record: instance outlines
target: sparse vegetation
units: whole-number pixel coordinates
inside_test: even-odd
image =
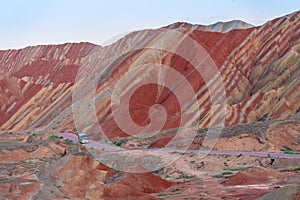
[[[233,174],[233,173],[229,171],[226,171],[221,174],[223,175],[229,175]]]
[[[76,142],[72,142],[71,145],[80,145],[80,143]]]
[[[184,153],[176,151],[172,151],[174,152],[171,152],[171,154],[175,154],[184,155]]]
[[[195,175],[191,175],[183,173],[182,171],[178,171],[179,175],[180,173],[180,178],[183,179],[194,179],[197,177]]]
[[[64,137],[60,136],[58,136],[53,134],[48,137],[53,140],[58,139],[62,139]]]
[[[288,151],[283,151],[284,154],[299,154],[299,152],[291,151],[286,150]]]
[[[295,152],[293,149],[288,146],[282,146],[284,147],[280,150],[284,153],[287,154],[299,154],[299,152]]]
[[[221,174],[216,174],[218,175],[214,175],[211,177],[218,178],[223,178],[223,175]]]
[[[224,171],[226,172],[223,172],[220,174],[213,175],[214,178],[224,178],[225,176],[233,174],[233,173],[229,171]]]
[[[284,169],[280,170],[280,172],[295,172],[300,171],[300,167],[291,167]]]
[[[156,196],[160,198],[165,198],[170,197],[168,195],[163,193],[156,194]]]
[[[293,151],[293,149],[288,146],[283,146],[282,152],[283,151]]]
[[[204,162],[202,160],[201,162],[197,167],[197,169],[204,167]]]
[[[65,142],[68,143],[73,143],[73,141],[69,139],[65,139]]]
[[[242,171],[246,169],[246,167],[240,167],[236,168],[225,168],[226,171]]]
[[[115,145],[120,147],[122,144],[122,142],[116,142],[114,143]]]

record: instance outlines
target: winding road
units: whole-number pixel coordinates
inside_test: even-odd
[[[152,152],[158,151],[162,151],[168,153],[175,153],[173,152],[182,153],[191,153],[200,154],[207,155],[205,154],[216,155],[244,155],[260,157],[279,158],[299,158],[300,160],[300,154],[290,154],[279,152],[265,152],[247,151],[243,151],[221,150],[189,150],[181,149],[161,148],[151,148],[147,149],[140,149],[138,150],[149,151],[154,151]],[[91,148],[103,150],[103,151],[114,152],[124,151],[124,150],[128,151],[128,149],[123,149],[119,147],[111,145],[105,143],[101,143],[96,141],[89,140],[89,144],[85,144],[86,146]],[[78,138],[76,134],[70,133],[58,133],[55,135],[71,140],[75,142],[78,142]]]

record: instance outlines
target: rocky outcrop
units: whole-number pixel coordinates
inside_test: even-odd
[[[278,200],[282,199],[291,200],[296,200],[300,198],[300,186],[298,185],[291,185],[278,189],[263,196],[257,199],[260,200]]]
[[[278,181],[281,179],[279,178],[284,176],[284,174],[272,170],[259,167],[253,167],[255,168],[250,168],[236,174],[232,176],[223,184],[227,186],[242,185],[262,184],[267,184]]]
[[[135,174],[118,171],[111,169],[100,163],[98,161],[86,156],[67,156],[56,165],[49,169],[50,171],[49,176],[56,188],[59,188],[60,192],[69,197],[84,199],[123,199],[130,198],[157,199],[149,195],[151,194],[160,192],[173,185],[173,184],[158,177],[149,172],[150,173],[137,173]]]
[[[21,177],[15,178],[10,179],[5,177],[0,177],[6,180],[5,184],[4,182],[3,184],[1,180],[1,186],[0,190],[1,198],[6,199],[13,199],[18,200],[27,199],[31,199],[33,195],[37,192],[41,185],[41,183],[37,180],[35,176],[26,175]]]
[[[155,30],[147,30],[130,33],[112,45],[102,47],[87,43],[26,47],[25,49],[0,51],[1,88],[0,123],[2,130],[17,130],[29,128],[38,128],[45,130],[86,131],[95,139],[103,138],[103,131],[107,137],[124,137],[137,134],[134,130],[140,130],[151,123],[148,132],[182,126],[207,127],[218,125],[224,119],[225,126],[271,119],[285,118],[293,115],[299,111],[300,84],[299,80],[300,66],[300,11],[290,15],[275,19],[259,27],[229,31],[225,33],[206,31],[181,24]],[[218,70],[223,83],[214,81]],[[217,71],[206,70],[209,65],[214,65]],[[121,126],[118,114],[123,124],[133,127],[128,129]],[[223,102],[221,97],[225,91],[226,95]],[[202,70],[195,70],[198,64]],[[198,45],[190,45],[189,40]],[[118,103],[126,103],[118,108]],[[128,107],[128,111],[120,110]],[[163,66],[168,66],[166,71]]]
[[[90,155],[85,147],[71,142],[60,137],[45,133],[41,134],[20,132],[0,132],[0,199],[15,199],[19,200],[30,199],[91,199],[156,199],[153,195],[162,191],[174,185],[174,184],[155,175],[151,172],[139,173],[129,173],[115,170],[106,166],[98,161]]]

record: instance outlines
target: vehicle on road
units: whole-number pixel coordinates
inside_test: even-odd
[[[78,134],[78,142],[81,144],[87,144],[89,141],[89,139],[88,135],[84,134],[85,133],[82,133]]]

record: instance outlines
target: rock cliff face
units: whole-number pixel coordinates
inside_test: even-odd
[[[131,118],[139,128],[151,124],[150,131],[172,128],[187,124],[202,128],[216,125],[224,117],[220,110],[226,107],[225,126],[268,119],[286,118],[297,113],[300,107],[300,11],[290,15],[275,19],[259,27],[227,31],[223,29],[225,33],[207,31],[180,23],[174,24],[166,28],[133,32],[109,46],[103,47],[88,43],[68,44],[28,47],[24,49],[0,51],[0,124],[2,130],[16,130],[38,128],[49,131],[87,131],[99,139],[103,136],[97,134],[99,124],[107,137],[125,137],[132,134],[133,130],[122,130],[116,117],[122,110],[114,112],[117,102],[124,101],[129,112],[121,118]],[[222,85],[214,85],[215,72],[204,69],[195,70],[197,64],[205,66],[214,65],[222,78]],[[190,101],[190,95],[178,99],[178,94],[184,96],[187,90],[187,84],[192,88],[194,101]],[[226,93],[225,101],[213,104],[212,99],[221,96],[223,87]],[[188,45],[188,39],[202,48],[205,52],[196,53],[197,48]],[[165,117],[165,124],[159,121],[157,116]],[[178,79],[172,69],[176,70],[183,79]],[[211,88],[216,96],[211,97]],[[189,105],[180,105],[187,101]],[[205,79],[210,77],[211,83]],[[118,100],[113,99],[114,94]]]

